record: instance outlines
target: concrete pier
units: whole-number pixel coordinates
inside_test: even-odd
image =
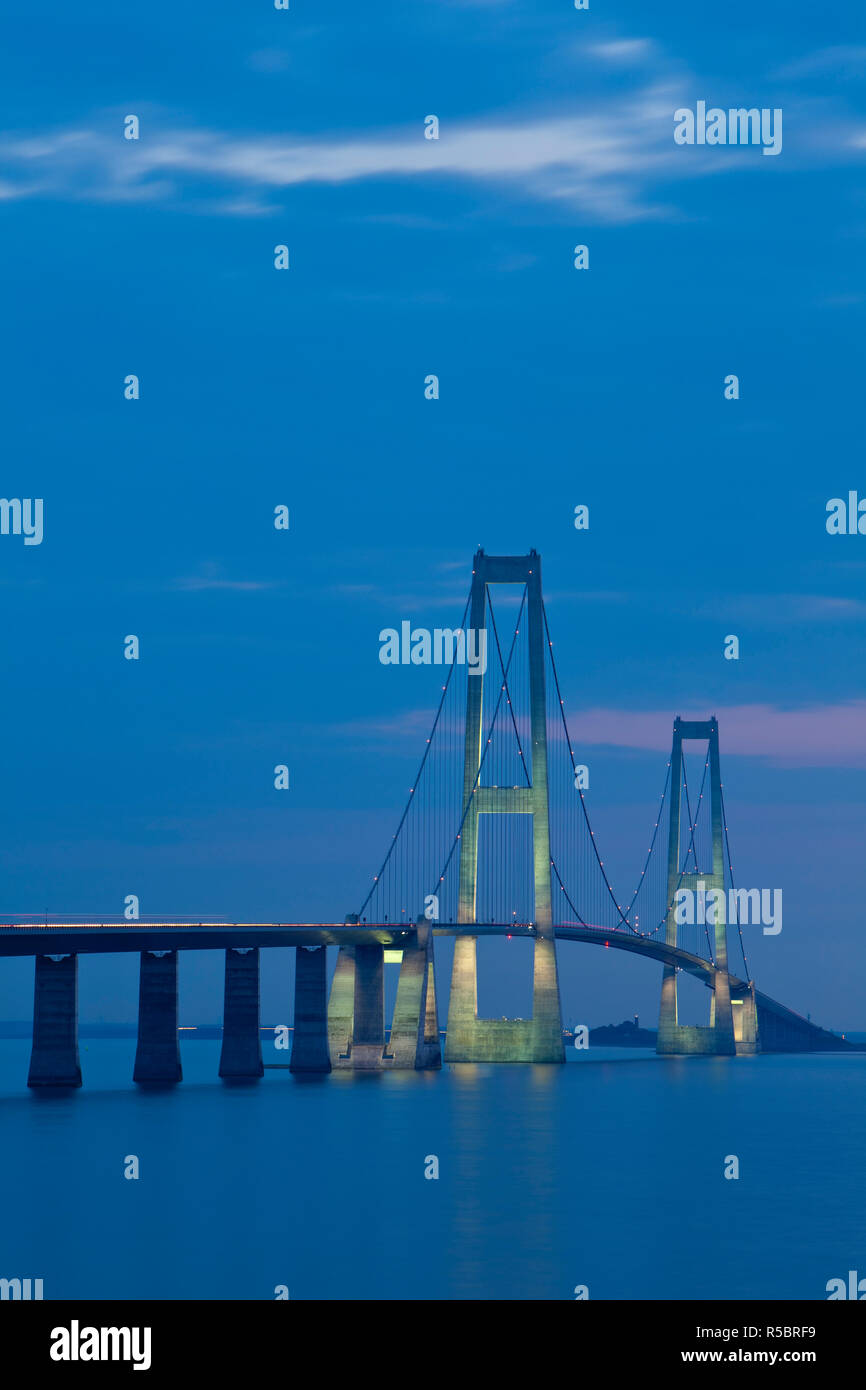
[[[432,924],[421,918],[417,924],[417,938],[410,947],[404,947],[403,951],[389,1042],[382,1056],[382,1065],[398,1068],[433,1069],[441,1068],[441,1050],[435,989]]]
[[[356,1069],[377,1069],[382,1060],[385,1040],[384,1025],[384,949],[379,944],[355,946],[353,1016],[353,1027],[351,1051],[351,1065]]]
[[[33,1040],[28,1082],[28,1087],[79,1087],[82,1083],[78,1049],[78,1010],[77,1005],[78,971],[78,955],[70,954],[57,959],[37,954],[35,961],[35,982]]]
[[[294,1024],[290,1071],[302,1073],[328,1073],[331,1069],[329,1042],[327,973],[327,948],[322,946],[313,948],[297,947],[296,954]]]
[[[332,1065],[337,1066],[350,1059],[354,1024],[354,992],[355,964],[353,947],[340,947],[331,986],[328,1008],[328,1026],[329,1048]]]
[[[441,1046],[436,998],[432,923],[420,916],[414,932],[407,933],[401,951],[400,971],[389,1041],[385,1044],[384,993],[384,947],[374,943],[341,948],[332,980],[328,1010],[328,1030],[331,1064],[335,1069],[380,1070],[409,1068],[432,1069],[441,1067]]]
[[[177,1030],[178,1008],[177,952],[152,950],[141,952],[138,1034],[133,1080],[145,1084],[166,1084],[181,1081],[182,1073]]]
[[[757,1009],[754,984],[752,981],[747,992],[732,1001],[736,1055],[755,1055],[760,1051]]]
[[[434,962],[432,947],[432,926],[431,928],[431,947],[427,963],[427,990],[425,1004],[425,1019],[424,1040],[427,1044],[435,1038],[436,1042],[436,1061],[431,1065],[441,1066],[441,1036],[439,1024],[438,1007],[436,991]],[[432,1063],[426,1062],[425,1066]]]
[[[219,1076],[226,1079],[251,1079],[263,1076],[263,1066],[260,1029],[260,965],[258,948],[228,949],[225,954],[225,980],[222,1045],[219,1068]]]

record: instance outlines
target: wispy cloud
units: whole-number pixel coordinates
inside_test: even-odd
[[[7,198],[63,197],[75,200],[176,202],[238,216],[271,210],[263,194],[313,184],[337,186],[363,180],[449,179],[503,188],[526,198],[562,202],[600,220],[626,222],[672,215],[675,209],[654,199],[652,184],[673,182],[719,171],[723,165],[686,157],[673,143],[673,112],[691,89],[691,83],[667,81],[593,100],[592,108],[563,115],[520,113],[470,121],[442,117],[440,140],[425,141],[422,129],[384,130],[360,136],[234,135],[214,130],[162,127],[156,113],[143,120],[140,141],[124,141],[117,116],[101,118],[99,125],[44,133],[36,138],[0,138],[0,186]]]
[[[290,56],[286,51],[276,48],[265,48],[251,53],[247,59],[246,65],[252,70],[263,73],[281,73],[287,70],[291,64]]]
[[[737,706],[678,710],[683,718],[704,720],[712,713],[718,716],[723,753],[766,759],[786,766],[866,766],[866,699],[840,703],[788,709],[775,705],[758,703]],[[663,752],[670,749],[673,719],[670,711],[640,711],[611,708],[591,708],[568,715],[574,746],[601,745]]]
[[[656,192],[692,179],[727,170],[765,167],[753,149],[680,149],[673,142],[673,111],[707,90],[705,84],[646,36],[614,36],[556,46],[582,68],[581,92],[555,113],[526,107],[470,119],[441,109],[439,140],[425,140],[421,118],[410,127],[339,133],[237,133],[174,123],[159,109],[141,109],[141,139],[129,142],[122,137],[122,112],[105,112],[78,126],[22,137],[10,132],[0,138],[0,198],[56,197],[86,201],[148,201],[234,216],[264,215],[274,211],[271,200],[281,191],[308,185],[340,186],[364,180],[393,181],[445,179],[501,190],[523,198],[560,203],[591,219],[625,223],[680,214]],[[796,158],[839,162],[866,144],[858,123],[834,113],[827,101],[798,101],[792,92],[785,104],[786,121],[800,117]],[[819,50],[776,72],[776,80],[860,70],[866,48],[852,45]],[[251,53],[246,63],[262,73],[280,71],[289,59],[284,51],[271,46]],[[506,9],[508,0],[459,0],[463,2]],[[738,102],[741,95],[737,79],[727,85]],[[786,168],[792,163],[792,146],[786,142]]]
[[[866,618],[866,600],[847,596],[811,594],[782,594],[734,594],[724,598],[716,598],[703,604],[691,605],[689,611],[722,619],[735,618],[759,625],[774,627],[785,623],[816,622],[856,622]]]
[[[596,43],[588,45],[588,54],[614,64],[631,65],[648,61],[657,51],[652,41],[644,38],[629,38]]]
[[[194,592],[212,590],[228,590],[242,592],[252,592],[272,589],[279,586],[277,581],[265,581],[227,578],[222,572],[220,567],[212,562],[201,566],[197,574],[177,578],[171,581],[169,586],[172,590],[184,592]]]
[[[593,112],[561,116],[515,114],[476,122],[443,120],[439,141],[424,140],[422,130],[384,130],[364,136],[237,136],[214,130],[160,129],[155,116],[143,121],[140,141],[123,141],[116,116],[100,126],[45,133],[37,138],[0,140],[0,158],[8,197],[58,196],[95,201],[171,200],[191,191],[212,201],[214,185],[226,191],[225,213],[236,213],[242,190],[277,190],[308,184],[339,185],[367,179],[390,180],[446,178],[503,185],[538,198],[571,201],[604,218],[628,220],[660,215],[662,211],[645,193],[652,176],[677,169],[671,131],[676,95],[671,89],[651,87]]]
[[[372,583],[339,583],[329,586],[329,592],[338,597],[366,603],[378,609],[392,620],[412,619],[415,610],[438,611],[443,626],[454,626],[466,602],[467,585],[455,586],[442,580],[431,579],[429,586],[423,589],[394,588]]]
[[[391,746],[399,742],[405,742],[408,751],[415,746],[420,757],[424,747],[424,740],[429,733],[436,709],[432,708],[413,710],[382,718],[365,718],[329,726],[328,734],[350,739],[364,747],[374,749],[383,745]]]
[[[816,594],[768,593],[720,593],[701,598],[678,590],[656,589],[639,594],[625,590],[573,590],[550,588],[545,595],[548,606],[557,602],[585,606],[625,606],[633,610],[637,605],[646,614],[677,614],[691,621],[729,623],[737,620],[758,628],[776,629],[795,624],[814,623],[819,625],[862,622],[866,617],[866,599],[858,597]]]
[[[674,713],[685,719],[705,720],[713,713],[719,720],[722,754],[762,759],[783,767],[866,767],[866,699],[797,708],[761,703],[727,706],[709,705],[668,709],[632,710],[614,707],[592,707],[567,711],[572,744],[576,753],[595,746],[670,754]],[[429,732],[433,716],[433,708],[409,710],[386,718],[364,718],[330,727],[330,732],[372,749],[385,743],[423,751],[423,740]],[[560,724],[552,724],[548,736],[554,742],[565,741]]]
[[[852,77],[861,75],[866,69],[866,45],[836,45],[816,50],[799,59],[786,64],[778,70],[777,76],[781,78],[798,78],[831,73],[837,76]]]

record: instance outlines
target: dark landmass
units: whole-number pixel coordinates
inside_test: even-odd
[[[657,1031],[641,1028],[632,1021],[625,1021],[617,1025],[608,1025],[591,1029],[589,1036],[590,1045],[601,1046],[642,1047],[656,1048]]]

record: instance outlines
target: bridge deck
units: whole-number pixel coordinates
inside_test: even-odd
[[[413,929],[373,924],[365,928],[341,923],[180,923],[176,922],[84,923],[42,922],[23,925],[0,924],[0,956],[139,952],[143,950],[215,950],[231,948],[377,944],[397,948],[413,934]]]
[[[377,944],[399,949],[414,935],[414,927],[383,923],[356,924],[334,923],[285,923],[93,922],[34,921],[18,924],[0,923],[0,957],[76,954],[139,952],[145,950],[219,950],[250,947],[274,948]],[[598,927],[558,924],[554,929],[557,938],[638,954],[665,964],[674,964],[711,988],[714,982],[714,964],[654,937]],[[509,923],[441,924],[434,929],[437,936],[455,936],[459,934],[534,937],[537,929],[533,923]],[[756,991],[757,1005],[792,1027],[836,1040],[844,1048],[845,1042],[763,993]],[[731,991],[748,991],[748,983],[731,975]]]
[[[414,924],[400,925],[385,923],[353,924],[338,923],[120,922],[52,921],[0,924],[0,956],[106,953],[148,950],[208,950],[250,946],[267,947],[379,944],[397,948],[414,933]],[[674,963],[710,984],[714,966],[700,957],[670,946],[658,938],[590,926],[556,925],[556,938],[586,942],[641,954],[664,963]],[[533,923],[478,923],[470,925],[440,924],[434,928],[436,936],[455,936],[459,934],[534,937],[537,929]]]

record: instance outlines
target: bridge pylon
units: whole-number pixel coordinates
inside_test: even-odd
[[[432,923],[420,916],[411,932],[407,932],[405,942],[398,952],[400,968],[390,1032],[386,1042],[384,1015],[384,982],[385,948],[378,943],[340,947],[327,1007],[327,1036],[332,1069],[340,1070],[438,1069],[441,1065],[441,1045],[436,1001],[433,934]],[[351,913],[346,924],[358,924],[358,916]]]
[[[455,939],[445,1050],[445,1062],[565,1062],[552,907],[545,682],[545,641],[540,556],[534,550],[525,556],[488,556],[480,549],[474,558],[470,608],[470,629],[487,632],[487,587],[495,583],[525,583],[527,591],[531,747],[530,786],[505,788],[480,785],[483,695],[486,676],[480,670],[467,679],[463,804],[466,812],[461,831],[459,870],[458,924],[469,927],[476,922],[479,815],[523,813],[532,815],[534,900],[533,1019],[496,1020],[477,1017],[477,936],[460,932]]]
[[[676,895],[678,890],[717,890],[725,894],[723,833],[718,724],[715,716],[706,721],[687,721],[677,717],[674,722],[670,777],[670,805],[665,939],[667,945],[677,947]],[[713,955],[715,966],[710,1026],[683,1025],[678,1022],[677,969],[675,965],[664,965],[656,1053],[664,1055],[733,1055],[737,1053],[727,956],[727,911],[715,912]],[[685,872],[680,869],[681,837],[681,794],[683,775],[683,741],[708,740],[712,839],[712,867],[709,871]],[[756,1049],[756,1033],[751,1028],[753,1001],[750,997],[743,1010],[743,1019]]]

